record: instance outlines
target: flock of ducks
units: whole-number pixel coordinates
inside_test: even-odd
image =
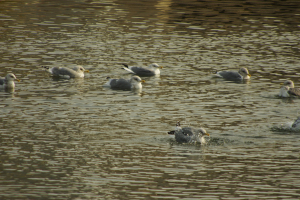
[[[144,76],[142,77],[149,76],[153,76],[160,75],[160,68],[164,68],[155,63],[151,63],[147,68],[140,67],[130,66],[123,64],[125,66],[121,69],[123,69],[130,73],[135,74],[129,80],[123,79],[112,79],[109,77],[107,77],[108,81],[104,86],[106,86],[112,89],[121,90],[141,90],[142,88],[142,82],[146,82],[139,77],[140,76]]]
[[[138,76],[152,76],[159,75],[161,66],[155,63],[151,63],[147,68],[140,67],[130,66],[123,64],[123,69],[130,73],[135,74],[129,80],[121,78],[122,79],[113,79],[107,76],[108,82],[103,85],[115,90],[142,90],[142,83],[146,82]],[[197,142],[201,144],[205,144],[206,142],[204,137],[209,135],[204,128],[197,129],[190,127],[185,127],[181,128],[179,120],[176,124],[176,129],[167,133],[171,135],[175,135],[175,140],[179,143],[193,143]],[[83,78],[85,73],[90,71],[86,70],[81,66],[76,66],[72,69],[63,67],[53,67],[51,68],[43,66],[48,72],[54,76],[66,77],[73,78]],[[222,78],[230,81],[241,81],[250,79],[251,75],[246,68],[240,68],[239,71],[222,71],[218,72],[213,76],[216,77]],[[278,96],[283,97],[300,96],[300,88],[294,88],[294,84],[292,80],[288,80],[283,83]],[[8,73],[4,79],[0,79],[0,86],[6,90],[15,88],[15,81],[21,82],[14,74]],[[300,127],[300,116],[292,126],[293,128]]]

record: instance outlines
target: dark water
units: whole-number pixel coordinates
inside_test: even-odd
[[[277,199],[300,199],[299,137],[300,133],[278,128],[282,124],[291,123],[299,114],[299,99],[281,99],[276,97],[282,82],[291,78],[299,88],[300,60],[299,52],[300,30],[300,7],[298,1],[181,1],[173,0],[151,1],[99,1],[67,0],[61,1],[1,0],[0,5],[0,76],[12,71],[22,81],[16,84],[15,93],[0,92],[1,117],[0,122],[0,199],[7,199]],[[121,69],[123,62],[132,65],[147,65],[154,62],[164,66],[159,77],[147,77],[140,94],[124,91],[113,91],[102,87],[107,76],[129,78],[129,74]],[[166,134],[173,129],[178,119],[186,126],[204,127],[211,135],[207,146],[178,144]],[[67,66],[82,65],[91,72],[83,79],[54,79],[42,70],[41,66]],[[239,84],[211,78],[211,74],[217,70],[237,70],[241,67],[247,67],[252,75],[250,81]]]

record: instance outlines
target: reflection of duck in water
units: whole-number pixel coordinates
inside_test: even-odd
[[[15,88],[15,85],[14,80],[18,81],[19,83],[20,81],[20,80],[16,78],[16,77],[13,73],[9,73],[4,77],[6,78],[0,78],[0,86],[5,89],[11,89]]]
[[[120,90],[141,90],[142,88],[142,84],[140,83],[145,82],[145,81],[140,78],[141,77],[136,76],[132,76],[131,79],[128,80],[124,79],[112,79],[109,77],[106,78],[109,80],[104,86],[110,87],[111,89]]]
[[[280,97],[285,97],[296,96],[300,96],[300,89],[298,88],[294,88],[294,84],[293,81],[289,80],[288,80],[283,83],[283,85],[285,86],[281,87],[279,94]]]
[[[209,135],[204,128],[196,129],[195,129],[191,127],[185,127],[181,128],[179,120],[176,125],[176,129],[173,131],[168,132],[168,134],[174,134],[175,136],[175,140],[179,143],[189,143],[198,142],[205,145],[206,141],[204,137],[205,136],[209,136]]]
[[[71,78],[83,78],[84,76],[84,72],[89,72],[89,70],[85,70],[82,66],[76,66],[72,69],[63,67],[54,67],[50,68],[45,66],[41,66],[46,69],[47,69],[49,73],[50,73],[54,76],[69,76]]]
[[[151,63],[153,64],[150,64],[148,68],[138,67],[133,66],[129,66],[125,64],[122,64],[126,67],[121,68],[131,73],[135,74],[139,76],[152,76],[159,75],[160,73],[160,69],[158,68],[162,68],[162,67],[155,63]]]
[[[240,68],[239,71],[221,71],[216,73],[215,76],[215,77],[224,78],[225,80],[232,81],[239,81],[246,80],[250,79],[251,76],[248,71],[247,68]]]

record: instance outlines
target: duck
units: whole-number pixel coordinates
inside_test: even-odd
[[[151,76],[160,75],[160,69],[164,67],[160,66],[156,63],[153,63],[149,65],[148,68],[139,67],[133,66],[129,66],[126,64],[121,64],[125,66],[121,69],[123,69],[133,74],[135,74],[139,76]]]
[[[73,69],[64,67],[52,67],[52,68],[45,66],[41,66],[46,69],[47,69],[48,72],[54,76],[68,76],[70,78],[84,78],[84,74],[85,72],[89,72],[89,70],[84,69],[84,67],[77,65],[79,66],[75,66]]]
[[[244,68],[240,68],[239,71],[221,71],[216,73],[215,76],[216,77],[222,78],[229,81],[238,81],[249,80],[251,76],[251,75],[248,71],[248,69],[243,67]]]
[[[6,78],[0,78],[0,86],[4,88],[5,89],[11,89],[15,88],[15,82],[13,81],[17,80],[16,81],[20,82],[20,80],[16,78],[16,77],[13,73],[9,73],[4,77]]]
[[[289,80],[286,80],[283,84],[283,85],[280,89],[279,96],[282,97],[283,97],[300,96],[300,89],[298,88],[294,88],[294,84],[293,81]]]
[[[201,144],[206,144],[205,136],[210,136],[210,134],[206,132],[207,131],[203,128],[198,128],[198,129],[191,127],[185,127],[181,128],[180,123],[180,121],[179,120],[176,124],[176,126],[175,130],[168,132],[168,134],[173,135],[175,135],[175,138],[176,142],[181,143],[195,143],[197,142]]]
[[[132,76],[129,80],[121,78],[119,79],[113,79],[109,77],[107,77],[108,82],[103,85],[105,86],[115,90],[141,90],[142,88],[142,83],[146,82],[143,80],[138,76]]]

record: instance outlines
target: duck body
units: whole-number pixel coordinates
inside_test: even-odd
[[[125,64],[122,64],[125,66],[121,69],[123,69],[133,74],[135,74],[139,76],[151,76],[160,75],[160,69],[158,68],[162,68],[162,67],[155,63],[153,63],[149,65],[148,68],[139,67],[133,66],[129,66]]]

